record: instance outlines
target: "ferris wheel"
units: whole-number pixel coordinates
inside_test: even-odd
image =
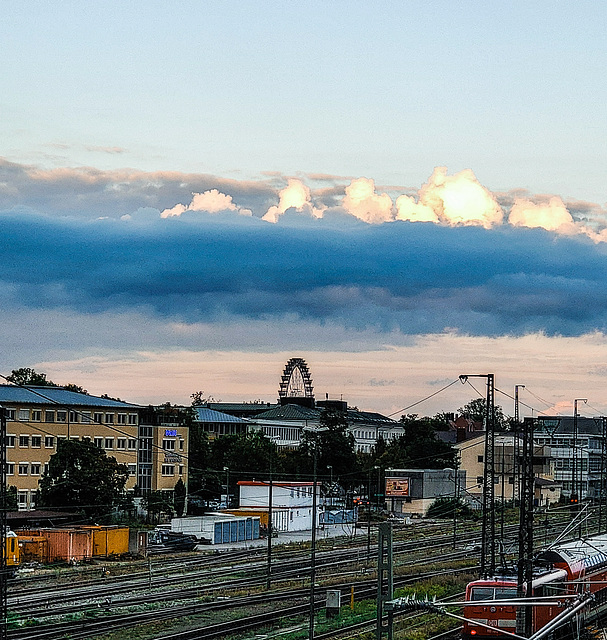
[[[307,398],[314,398],[313,392],[312,379],[307,364],[303,358],[291,358],[287,362],[283,372],[280,384],[279,393],[279,398],[292,398],[296,397]]]

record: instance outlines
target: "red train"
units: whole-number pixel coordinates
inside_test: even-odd
[[[590,605],[581,609],[579,615],[586,621],[604,612],[607,607],[607,534],[559,545],[539,554],[536,560],[532,585],[534,598],[544,597],[554,603],[560,597],[581,594],[592,594],[593,598]],[[462,640],[475,640],[480,638],[499,639],[511,637],[507,633],[516,633],[516,605],[499,603],[517,598],[517,578],[512,575],[499,575],[494,578],[474,581],[467,585],[464,617],[468,620],[463,625]],[[566,609],[563,598],[563,606],[539,605],[532,607],[532,627],[534,634]],[[554,637],[564,636],[571,628],[563,628],[555,631]]]

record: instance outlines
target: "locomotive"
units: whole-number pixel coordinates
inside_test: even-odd
[[[550,604],[536,604],[531,607],[533,634],[538,631],[564,611],[567,605],[566,597],[592,594],[592,599],[588,606],[580,610],[577,622],[582,623],[602,614],[607,607],[607,535],[604,534],[555,546],[538,554],[534,562],[531,597],[536,598],[546,598]],[[507,602],[517,598],[517,576],[505,573],[490,578],[473,581],[467,585],[464,612],[465,621],[462,632],[462,640],[474,640],[482,638],[493,640],[511,637],[507,634],[516,633],[516,618],[517,606]],[[564,632],[564,628],[556,631],[555,637]]]

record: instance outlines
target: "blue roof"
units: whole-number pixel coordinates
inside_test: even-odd
[[[196,415],[195,421],[199,422],[214,423],[247,423],[248,421],[244,419],[217,411],[204,407],[194,407]]]
[[[0,405],[21,404],[28,404],[62,406],[68,407],[77,406],[134,409],[142,408],[140,405],[74,392],[61,387],[45,386],[34,386],[22,387],[10,385],[0,385]]]

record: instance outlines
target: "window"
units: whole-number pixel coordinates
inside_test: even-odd
[[[28,421],[29,419],[29,409],[19,409],[18,417],[19,421]]]
[[[57,411],[56,416],[56,421],[59,423],[65,423],[67,420],[67,412],[65,411]]]
[[[22,447],[28,447],[29,445],[29,435],[20,435],[19,438],[19,446]]]
[[[184,440],[180,440],[179,443],[179,448],[182,452],[184,449]]]
[[[89,412],[81,412],[81,422],[87,424],[89,424],[91,421],[91,413]]]
[[[88,444],[90,444],[91,440],[90,436],[82,436],[82,442],[84,442]]]
[[[131,476],[136,476],[137,471],[136,468],[136,464],[128,464],[128,469],[130,477]]]
[[[80,439],[78,435],[72,435],[71,437],[70,435],[70,440],[75,441],[79,441],[79,439]]]
[[[30,470],[31,475],[35,475],[39,476],[41,473],[40,474],[41,467],[41,463],[31,463]]]
[[[101,437],[94,437],[94,439],[93,441],[95,446],[100,447],[98,448],[103,448],[103,438]]]
[[[21,475],[28,475],[29,465],[28,463],[19,463],[18,468],[18,474]]]
[[[44,466],[44,473],[48,473],[49,469],[49,463],[45,463]]]
[[[483,463],[483,455],[478,455],[477,458],[477,462],[479,463]]]
[[[478,476],[476,479],[476,483],[479,485],[482,485],[484,481],[482,476]]]
[[[104,445],[105,449],[113,449],[114,447],[114,438],[105,438],[105,442]]]
[[[6,438],[6,446],[9,447],[13,447],[15,446],[16,436],[14,435],[7,435]]]
[[[42,419],[42,411],[40,410],[32,410],[31,415],[31,420],[34,421],[41,421]]]
[[[6,409],[6,419],[10,421],[15,421],[16,417],[16,410],[14,409]]]
[[[162,476],[174,476],[175,472],[175,466],[173,465],[163,464],[161,470]]]
[[[165,450],[175,450],[175,442],[174,440],[170,440],[164,439],[162,444],[162,448]]]
[[[41,436],[33,435],[32,434],[31,441],[31,446],[35,448],[40,448],[41,446]]]
[[[119,414],[121,413],[117,414],[117,423],[122,425],[126,424],[127,416],[126,414]]]
[[[137,425],[138,423],[137,416],[138,418],[137,414],[129,414],[128,417],[128,424],[131,425]]]
[[[112,413],[106,413],[105,416],[105,423],[108,424],[114,424],[114,414]]]
[[[184,465],[179,465],[179,474],[181,477],[184,473]]]
[[[54,423],[55,421],[55,411],[45,411],[45,422],[50,423]]]
[[[75,411],[70,411],[69,414],[69,419],[70,423],[77,423],[79,420],[79,416],[77,412]]]
[[[53,436],[45,436],[45,447],[48,448],[54,448],[54,444],[55,444]]]
[[[118,449],[122,449],[122,450],[126,449],[126,442],[127,442],[125,438],[118,438],[116,448]]]
[[[137,446],[137,440],[132,438],[128,439],[128,449],[131,450],[136,450]]]
[[[6,474],[9,475],[14,475],[15,466],[14,463],[10,462],[7,462],[6,465]]]
[[[18,501],[19,507],[23,509],[27,506],[27,491],[19,491],[18,496]]]
[[[98,412],[95,412],[93,415],[93,420],[95,423],[102,424],[103,422],[103,414]]]

